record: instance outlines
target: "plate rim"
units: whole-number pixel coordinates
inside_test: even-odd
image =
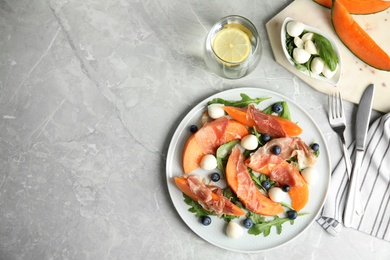
[[[166,180],[171,201],[180,217],[182,220],[191,230],[194,233],[202,239],[213,245],[226,250],[243,253],[257,253],[275,249],[289,243],[294,240],[302,234],[313,224],[324,205],[329,191],[331,176],[331,163],[329,151],[327,143],[324,141],[326,140],[316,121],[309,115],[307,111],[294,101],[288,97],[277,92],[259,87],[237,87],[216,93],[205,98],[190,109],[178,124],[175,131],[170,140],[166,160]],[[180,140],[180,135],[184,130],[183,126],[185,126],[189,120],[195,116],[191,115],[206,109],[205,106],[211,99],[231,94],[237,94],[249,92],[253,92],[253,91],[257,92],[261,95],[268,95],[272,97],[275,95],[281,97],[285,101],[294,104],[305,117],[313,124],[322,140],[325,147],[321,149],[321,153],[326,155],[326,164],[328,168],[328,172],[326,173],[328,181],[325,189],[325,193],[320,203],[318,212],[314,212],[311,220],[298,234],[294,235],[292,239],[283,242],[277,245],[263,249],[255,250],[241,250],[232,248],[218,244],[213,243],[211,240],[195,231],[191,226],[182,216],[183,212],[181,213],[173,200],[171,188],[172,183],[172,179],[169,174],[171,166],[169,162],[173,160],[175,147],[177,149],[177,144]],[[190,215],[194,213],[186,213]]]

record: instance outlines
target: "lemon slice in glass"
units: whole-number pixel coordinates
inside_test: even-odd
[[[225,28],[218,32],[215,37],[213,41],[212,47],[216,55],[226,62],[233,63],[239,63],[243,61],[248,58],[251,49],[250,42],[249,38],[245,32],[236,28]]]

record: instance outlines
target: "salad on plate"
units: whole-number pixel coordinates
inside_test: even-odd
[[[183,201],[205,229],[217,221],[226,222],[225,231],[226,236],[231,239],[239,239],[245,232],[250,235],[257,236],[261,234],[266,237],[274,230],[280,235],[286,222],[292,226],[297,219],[303,218],[311,213],[304,210],[310,198],[309,185],[317,185],[318,173],[316,166],[317,159],[320,153],[320,145],[313,140],[308,143],[299,136],[304,131],[297,122],[293,122],[288,103],[284,101],[274,102],[260,110],[258,105],[271,97],[253,98],[244,93],[240,93],[241,99],[231,100],[220,98],[213,98],[207,102],[207,109],[202,113],[199,125],[192,124],[187,127],[191,134],[185,143],[181,156],[182,173],[173,177],[175,185],[183,194]]]

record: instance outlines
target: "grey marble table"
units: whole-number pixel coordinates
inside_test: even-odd
[[[311,88],[274,61],[265,26],[268,21],[292,1],[282,0],[251,1],[107,0],[96,1],[54,0],[0,0],[0,260],[25,259],[293,259],[388,259],[390,252],[389,243],[350,229],[344,229],[338,237],[331,237],[316,223],[296,239],[281,248],[256,254],[234,253],[211,245],[192,232],[179,217],[169,197],[165,174],[165,161],[170,138],[181,120],[190,109],[206,97],[224,90],[240,87],[259,87],[271,90],[288,96],[310,113],[321,128],[331,150],[333,165],[341,158],[341,150],[336,136],[327,123],[327,97]],[[252,74],[240,80],[227,80],[210,73],[201,56],[204,37],[214,22],[229,14],[240,14],[250,19],[256,26],[262,38],[264,51],[260,64]],[[355,104],[345,103],[350,124],[356,111]],[[349,128],[348,143],[352,142],[353,134]],[[373,119],[381,114],[373,113]]]

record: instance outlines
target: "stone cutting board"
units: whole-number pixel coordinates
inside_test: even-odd
[[[371,83],[375,84],[376,88],[374,99],[373,109],[385,113],[390,112],[390,72],[378,70],[367,65],[358,58],[343,44],[335,33],[330,18],[330,9],[323,7],[311,0],[296,0],[265,24],[275,59],[278,63],[318,91],[326,94],[330,94],[336,91],[340,91],[343,99],[358,104],[365,88]],[[331,35],[341,51],[341,77],[339,83],[335,86],[309,77],[296,70],[288,61],[284,55],[282,50],[280,33],[282,23],[286,17],[290,17],[296,20],[317,28]],[[376,42],[386,52],[390,55],[390,8],[380,13],[365,15],[352,15],[356,21]]]

